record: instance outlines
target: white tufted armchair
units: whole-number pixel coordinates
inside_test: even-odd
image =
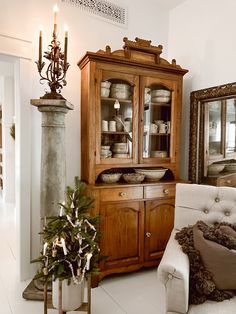
[[[189,184],[177,184],[176,190],[175,215],[174,227],[161,262],[158,268],[158,276],[161,282],[165,285],[166,295],[166,314],[186,313],[191,314],[236,314],[236,296],[232,299],[221,302],[208,301],[199,305],[192,305],[188,306],[189,288],[189,261],[187,256],[182,251],[181,247],[175,239],[175,233],[183,227],[194,224],[196,221],[201,220],[211,223],[224,221],[232,223],[236,223],[236,189],[229,187],[219,187],[203,185]]]

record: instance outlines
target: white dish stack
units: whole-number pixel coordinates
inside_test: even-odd
[[[111,82],[107,81],[102,81],[101,84],[101,97],[109,97],[110,91]]]
[[[115,98],[123,100],[126,100],[130,98],[131,92],[131,86],[127,84],[123,84],[119,83],[121,84],[112,84],[111,86],[111,90],[110,94],[111,98]]]
[[[102,147],[101,145],[101,150],[100,152],[101,158],[110,158],[112,155],[112,151],[111,153],[110,146],[108,145],[103,145]]]
[[[127,143],[114,143],[112,149],[114,159],[115,158],[127,158],[129,157],[128,152],[128,147]]]
[[[157,90],[152,90],[151,93],[151,101],[154,103],[169,103],[170,101],[171,92],[169,90],[159,89],[155,89]]]

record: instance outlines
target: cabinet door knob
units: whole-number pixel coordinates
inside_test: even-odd
[[[151,237],[151,233],[150,232],[146,232],[146,237],[149,238]]]
[[[125,192],[121,192],[120,191],[119,196],[123,197],[127,196],[127,193]]]
[[[169,194],[169,190],[167,189],[163,189],[163,193],[165,194]]]

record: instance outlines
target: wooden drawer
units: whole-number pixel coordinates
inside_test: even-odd
[[[144,198],[152,198],[173,197],[175,196],[175,192],[176,184],[162,184],[164,185],[152,186],[148,186],[144,187]]]
[[[100,191],[100,198],[101,202],[104,201],[116,201],[129,200],[142,199],[143,197],[143,187],[126,187],[122,188],[116,188],[104,189]]]

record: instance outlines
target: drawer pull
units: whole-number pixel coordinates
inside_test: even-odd
[[[163,189],[163,193],[167,195],[168,193],[169,195],[169,190],[167,189]]]
[[[149,238],[151,237],[151,233],[150,232],[146,232],[146,237]]]
[[[127,193],[125,192],[121,192],[120,191],[119,196],[123,197],[127,196]]]
[[[227,184],[231,184],[231,180],[227,180],[226,182]]]

